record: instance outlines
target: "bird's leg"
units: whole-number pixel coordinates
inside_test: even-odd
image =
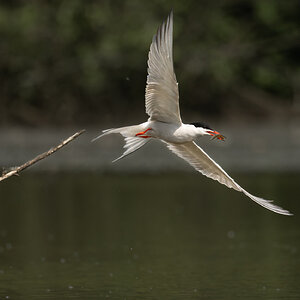
[[[151,128],[146,129],[145,131],[137,133],[135,136],[143,138],[149,138],[152,136],[143,135],[148,131],[153,129]]]

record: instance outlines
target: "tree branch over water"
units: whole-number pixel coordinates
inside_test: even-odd
[[[19,175],[19,173],[36,163],[41,160],[51,155],[75,139],[83,133],[86,131],[84,129],[78,132],[77,132],[68,138],[63,141],[58,145],[55,147],[53,147],[46,152],[43,153],[37,156],[33,159],[28,161],[20,166],[16,167],[11,170],[4,172],[0,178],[0,182],[14,175]]]

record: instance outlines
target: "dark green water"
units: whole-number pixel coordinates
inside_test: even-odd
[[[299,175],[234,175],[238,182],[252,193],[277,200],[276,203],[290,210],[296,216],[290,217],[274,214],[253,203],[241,194],[228,189],[195,173],[157,176],[79,174],[75,175],[33,174],[27,172],[18,178],[12,178],[0,184],[1,205],[0,214],[0,299],[215,299],[300,299],[300,232]]]

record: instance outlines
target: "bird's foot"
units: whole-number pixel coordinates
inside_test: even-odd
[[[137,133],[135,136],[143,138],[151,138],[151,136],[145,135],[144,134],[148,131],[153,129],[151,128],[149,128],[144,131]]]

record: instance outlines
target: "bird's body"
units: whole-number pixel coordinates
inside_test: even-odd
[[[288,211],[281,208],[271,203],[272,201],[263,199],[255,196],[249,193],[241,187],[216,163],[194,142],[197,137],[207,135],[211,136],[220,140],[224,140],[224,136],[202,123],[196,123],[186,124],[182,123],[180,115],[178,85],[173,67],[173,14],[171,12],[168,18],[159,28],[156,34],[153,38],[150,48],[148,63],[148,72],[145,99],[146,112],[149,116],[149,120],[141,124],[111,129],[103,130],[103,134],[94,139],[95,140],[108,134],[117,133],[121,134],[125,139],[125,151],[122,156],[115,160],[116,161],[139,149],[151,139],[158,139],[167,144],[167,147],[174,153],[185,160],[197,170],[208,177],[218,181],[228,187],[243,193],[257,203],[266,208],[279,214],[290,215]]]
[[[120,128],[120,133],[125,137],[136,137],[136,134],[144,132],[144,134],[140,134],[139,138],[156,138],[168,143],[181,143],[193,141],[197,136],[199,131],[194,125],[186,124],[179,124],[165,123],[158,121],[148,121],[141,124]],[[145,132],[147,129],[151,129],[149,131]],[[112,130],[118,130],[117,128]]]

